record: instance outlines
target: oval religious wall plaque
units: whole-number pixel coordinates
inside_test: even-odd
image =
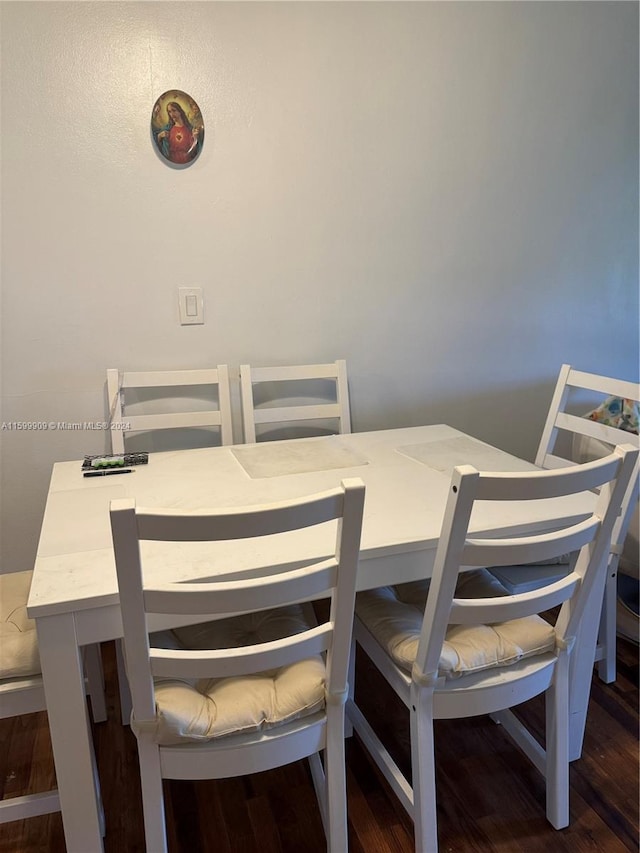
[[[171,163],[181,166],[191,165],[200,154],[204,140],[204,124],[199,106],[191,96],[180,90],[169,90],[160,96],[155,103],[152,112],[151,127],[154,141],[161,156]]]

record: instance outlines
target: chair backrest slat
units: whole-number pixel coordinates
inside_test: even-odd
[[[298,365],[255,367],[250,368],[253,382],[278,381],[288,381],[310,379],[336,378],[338,374],[338,370],[337,366],[339,362],[331,362],[333,363],[302,365]]]
[[[335,403],[268,408],[254,410],[254,420],[256,424],[281,423],[288,423],[306,420],[341,418],[341,406]]]
[[[123,373],[121,377],[121,388],[175,387],[193,385],[217,385],[219,381],[220,365],[215,369],[190,369],[170,371],[144,371],[140,372],[130,371]]]
[[[264,506],[250,507],[229,507],[214,511],[192,511],[165,509],[152,510],[144,508],[137,509],[138,525],[141,539],[164,541],[210,541],[252,538],[285,532],[292,529],[316,525],[339,518],[342,512],[343,493],[334,489],[317,495],[272,503],[269,513],[264,513]]]
[[[484,472],[477,486],[478,490],[475,500],[538,500],[559,497],[581,491],[593,490],[608,481],[617,468],[617,460],[609,455],[607,462],[603,464],[601,459],[578,466],[567,466],[563,471],[553,470],[532,471],[525,474],[518,472]],[[460,466],[462,471],[467,469],[474,470],[471,466]]]
[[[215,426],[222,426],[222,416],[219,410],[202,411],[183,413],[160,413],[145,415],[130,415],[125,418],[130,425],[129,431],[148,431],[165,429],[192,428]]]
[[[582,581],[576,573],[572,573],[553,583],[546,586],[539,590],[502,597],[487,599],[453,599],[448,624],[462,624],[473,625],[498,623],[521,618],[549,610],[560,604],[573,594],[577,584]]]
[[[600,520],[590,515],[589,518],[563,530],[543,533],[535,536],[507,539],[467,539],[463,548],[461,560],[464,566],[508,565],[530,563],[541,563],[555,558],[560,554],[567,554],[579,549],[593,538],[594,529],[598,526]]]
[[[257,611],[295,602],[307,597],[317,597],[336,585],[337,562],[333,559],[323,563],[242,581],[190,584],[167,584],[162,587],[145,587],[144,599],[146,611],[151,613],[195,615],[210,612],[221,614],[231,614],[247,610]]]
[[[615,446],[625,440],[634,439],[633,434],[622,431],[614,427],[574,415],[561,412],[557,414],[555,423],[557,428],[569,431],[578,434],[592,437]]]
[[[231,649],[213,650],[169,650],[152,648],[150,652],[151,668],[153,676],[167,678],[175,677],[188,678],[222,678],[247,675],[285,666],[301,659],[324,653],[330,647],[332,636],[331,626],[323,624],[304,632],[274,642]]]
[[[577,370],[570,368],[567,380],[567,384],[579,388],[596,391],[609,396],[615,396],[628,399],[638,400],[638,384],[629,381],[612,378]]]

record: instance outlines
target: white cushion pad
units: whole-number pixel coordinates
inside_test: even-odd
[[[40,666],[35,622],[27,617],[26,607],[33,573],[27,571],[0,575],[0,679],[22,677],[40,674]]]
[[[555,647],[555,629],[540,617],[536,615],[497,624],[472,626],[454,624],[447,629],[438,667],[440,675],[450,679],[498,666],[507,666],[527,657],[550,651]],[[408,584],[380,588],[357,594],[355,613],[399,667],[410,672],[416,657],[429,584],[427,580]],[[456,598],[486,598],[507,595],[505,588],[485,568],[461,573],[456,589]]]
[[[160,679],[155,680],[156,722],[153,739],[164,746],[187,741],[204,741],[219,737],[274,727],[314,713],[325,706],[325,666],[322,656],[315,656],[278,669],[249,676],[209,679],[174,680]],[[315,624],[305,616],[304,608],[297,605],[178,629],[151,636],[151,645],[168,648],[215,649],[236,647],[269,641],[306,630]],[[132,719],[132,728],[136,731],[136,722]]]
[[[619,563],[619,571],[640,580],[640,504],[636,501],[631,517],[630,522]],[[597,439],[579,434],[573,436],[572,457],[577,462],[588,462],[602,457],[612,452],[613,446]],[[621,443],[637,441],[633,434],[621,432]]]

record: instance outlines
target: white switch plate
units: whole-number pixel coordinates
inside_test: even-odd
[[[202,288],[198,287],[179,287],[179,307],[180,321],[181,325],[204,324],[203,297]]]

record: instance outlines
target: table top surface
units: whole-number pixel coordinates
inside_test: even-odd
[[[335,487],[346,477],[360,477],[367,486],[358,588],[367,588],[365,560],[436,548],[452,470],[457,465],[468,463],[481,470],[508,471],[535,470],[535,466],[442,424],[371,432],[150,454],[148,465],[137,466],[129,475],[83,478],[80,461],[56,463],[53,470],[41,532],[28,607],[29,616],[38,617],[119,604],[109,519],[109,504],[114,498],[134,497],[138,506],[188,509],[255,505],[301,496]],[[325,526],[284,537],[265,537],[245,543],[142,543],[144,567],[156,581],[180,578],[185,581],[219,577],[233,578],[265,564],[286,565],[295,560],[320,558],[332,553],[334,534]],[[532,518],[543,527],[550,514],[550,502],[530,501],[506,506],[478,504],[470,523],[473,531],[516,531]],[[587,496],[577,499],[556,499],[566,517],[581,517],[593,507]]]

